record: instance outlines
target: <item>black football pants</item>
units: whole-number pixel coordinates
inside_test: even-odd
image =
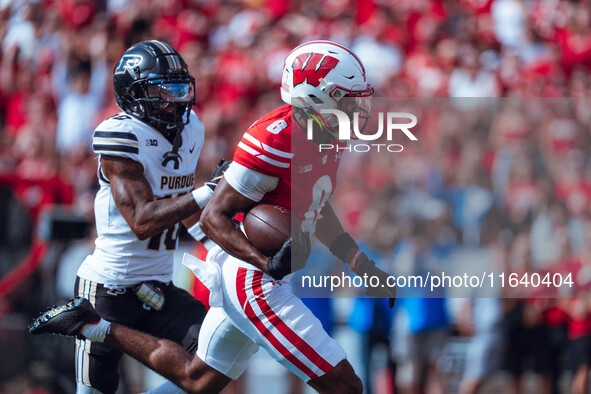
[[[188,293],[172,284],[157,284],[165,295],[165,305],[161,311],[155,311],[145,307],[135,294],[132,288],[114,289],[107,289],[101,284],[82,279],[78,277],[75,286],[75,295],[89,299],[101,317],[111,322],[116,323],[145,332],[157,337],[169,339],[182,345],[191,354],[196,354],[199,329],[206,313],[205,307]],[[117,389],[119,382],[119,364],[122,353],[102,343],[97,343],[86,340],[76,340],[76,378],[77,382],[94,388],[106,394],[114,393]]]

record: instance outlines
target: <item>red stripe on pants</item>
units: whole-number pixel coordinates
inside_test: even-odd
[[[275,313],[267,302],[264,295],[261,283],[263,273],[260,271],[255,271],[253,279],[253,291],[258,304],[260,308],[269,320],[290,343],[294,346],[307,358],[325,373],[329,372],[333,367],[306,342],[295,332],[278,316]]]
[[[240,267],[238,270],[236,283],[237,295],[239,301],[249,319],[257,329],[271,344],[275,349],[279,351],[282,356],[307,375],[310,379],[314,379],[318,377],[313,371],[304,364],[283,345],[264,324],[257,316],[249,302],[246,302],[247,298],[246,291],[246,279],[247,269]],[[262,275],[261,271],[255,271],[255,275],[257,272]]]

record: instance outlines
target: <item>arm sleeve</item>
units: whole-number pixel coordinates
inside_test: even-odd
[[[238,192],[251,200],[257,202],[261,201],[264,195],[272,191],[278,186],[279,178],[269,175],[260,173],[235,162],[233,162],[223,176],[229,184]]]

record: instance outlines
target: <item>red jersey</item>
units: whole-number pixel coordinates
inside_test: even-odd
[[[236,163],[263,174],[279,178],[277,187],[263,197],[262,201],[283,206],[293,212],[301,221],[303,230],[313,233],[319,214],[336,186],[338,168],[344,144],[333,139],[330,143],[336,148],[320,152],[318,144],[307,138],[307,131],[292,120],[292,106],[286,105],[271,112],[254,123],[245,133],[238,145],[233,159]],[[337,152],[336,146],[342,149]]]

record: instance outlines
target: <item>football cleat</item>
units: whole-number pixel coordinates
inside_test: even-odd
[[[48,333],[77,338],[79,339],[84,338],[81,334],[82,327],[89,323],[96,323],[100,321],[100,317],[88,299],[77,297],[66,304],[52,308],[35,319],[29,326],[29,333],[35,335]]]

